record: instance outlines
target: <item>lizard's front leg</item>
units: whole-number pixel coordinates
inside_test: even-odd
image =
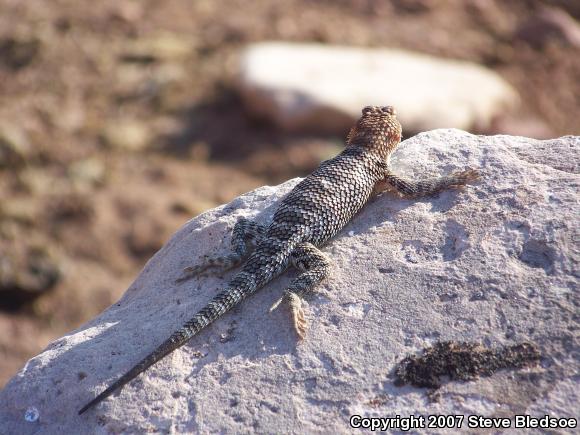
[[[215,273],[222,273],[239,265],[252,251],[262,238],[266,231],[266,227],[244,218],[239,218],[234,227],[232,234],[231,244],[234,252],[229,255],[211,258],[205,258],[201,264],[187,267],[183,270],[183,276],[177,279],[176,282],[182,282],[187,280],[204,272],[209,269],[215,269]]]
[[[290,260],[293,266],[303,272],[291,282],[289,287],[284,291],[284,295],[271,307],[270,311],[276,309],[282,301],[287,301],[289,305],[292,316],[294,328],[300,340],[304,339],[306,331],[306,323],[302,306],[301,296],[310,291],[325,278],[329,275],[330,261],[328,257],[311,243],[301,243],[292,251]]]
[[[478,171],[474,169],[469,169],[464,171],[455,172],[446,176],[416,181],[406,179],[395,174],[387,169],[384,178],[379,182],[375,191],[382,190],[390,188],[394,190],[404,197],[415,198],[425,196],[429,196],[449,188],[459,188],[471,182],[476,181],[479,177]]]

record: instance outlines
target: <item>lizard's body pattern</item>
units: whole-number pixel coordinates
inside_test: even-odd
[[[317,170],[300,182],[281,202],[269,226],[263,226],[243,218],[239,219],[234,228],[232,238],[233,253],[228,256],[205,260],[202,264],[185,269],[185,275],[177,281],[183,281],[210,269],[231,269],[247,259],[242,269],[214,299],[150,354],[80,410],[79,415],[104,399],[161,359],[184,344],[201,330],[240,302],[286,270],[291,264],[302,273],[290,283],[281,300],[288,301],[299,338],[304,338],[306,327],[300,297],[312,289],[328,275],[330,263],[328,257],[317,248],[339,232],[367,202],[372,194],[389,187],[404,196],[413,197],[429,195],[450,187],[459,187],[477,178],[477,171],[469,170],[438,178],[415,182],[398,177],[389,169],[389,157],[401,140],[402,129],[392,106],[380,107],[370,106],[363,109],[362,116],[349,134],[345,150],[337,156],[322,163]]]

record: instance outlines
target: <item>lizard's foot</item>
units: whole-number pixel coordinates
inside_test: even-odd
[[[204,260],[202,264],[185,267],[182,272],[182,276],[176,279],[175,283],[180,283],[200,275],[208,269],[213,266],[211,262],[208,258],[208,256],[204,256]]]
[[[266,227],[251,221],[245,218],[239,218],[233,230],[231,243],[234,252],[229,255],[210,258],[206,255],[204,256],[201,264],[187,267],[183,270],[183,276],[177,279],[176,283],[183,282],[197,276],[201,275],[209,269],[212,269],[211,275],[219,277],[222,277],[225,272],[239,265],[251,252],[262,238],[266,231]]]
[[[278,308],[278,307],[283,301],[287,301],[289,306],[292,318],[294,330],[295,330],[299,340],[301,341],[305,338],[307,326],[302,306],[302,302],[300,297],[295,293],[291,291],[286,291],[284,295],[271,307],[269,311],[271,312]]]
[[[466,170],[457,172],[451,174],[449,178],[449,187],[454,187],[456,188],[461,187],[471,182],[474,182],[481,178],[480,172],[475,169],[470,168]]]
[[[208,268],[206,267],[202,267],[205,265],[199,265],[195,266],[189,266],[183,269],[183,273],[181,277],[177,278],[175,281],[176,283],[180,283],[188,280],[197,276],[198,276]]]
[[[270,311],[274,310],[283,301],[287,301],[289,305],[293,321],[294,328],[300,341],[305,338],[307,327],[302,304],[301,296],[310,291],[329,274],[330,265],[330,261],[326,255],[310,243],[301,243],[295,247],[291,254],[291,263],[302,273],[291,282],[289,287],[286,289],[282,298],[274,304]]]
[[[180,283],[202,274],[208,270],[213,269],[210,275],[220,277],[227,271],[240,264],[242,260],[242,256],[238,254],[234,253],[229,255],[220,257],[208,258],[208,256],[204,256],[204,260],[201,264],[187,267],[183,269],[183,276],[177,279],[175,283]]]

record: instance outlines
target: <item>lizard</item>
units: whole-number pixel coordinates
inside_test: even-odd
[[[478,170],[469,169],[443,176],[415,181],[398,176],[390,167],[390,156],[402,140],[402,128],[393,106],[367,106],[362,109],[362,115],[348,134],[345,149],[333,158],[322,162],[316,170],[297,184],[289,194],[282,199],[268,226],[243,218],[238,219],[232,231],[231,242],[233,253],[225,256],[204,259],[199,265],[185,268],[177,283],[211,270],[229,270],[245,262],[242,268],[221,292],[180,328],[154,350],[78,411],[80,415],[112,394],[157,362],[186,343],[203,329],[249,296],[281,274],[291,265],[300,271],[271,310],[286,300],[289,307],[294,327],[300,341],[307,331],[302,302],[303,296],[314,289],[321,281],[329,276],[331,261],[319,248],[341,230],[363,207],[371,197],[387,189],[393,190],[403,197],[415,198],[434,194],[449,188],[459,188],[478,179]]]

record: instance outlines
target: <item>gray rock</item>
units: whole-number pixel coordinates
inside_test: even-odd
[[[367,105],[392,105],[397,107],[400,119],[406,130],[416,132],[437,128],[486,129],[495,117],[516,108],[519,101],[516,91],[495,73],[481,66],[463,61],[445,60],[406,51],[386,49],[371,49],[310,44],[275,43],[261,43],[249,46],[242,55],[238,85],[239,90],[248,109],[253,113],[271,120],[286,129],[326,131],[343,134],[360,115],[360,107]]]
[[[78,409],[145,355],[203,306],[229,278],[205,277],[179,285],[173,284],[181,269],[205,254],[228,253],[227,234],[240,215],[266,222],[280,198],[299,181],[295,179],[276,187],[263,187],[192,219],[151,259],[120,301],[95,319],[52,343],[44,352],[30,360],[0,393],[0,433],[141,433],[146,431],[181,433],[288,433],[350,432],[349,415],[378,416],[448,414],[511,417],[524,413],[578,418],[578,225],[578,151],[580,136],[543,141],[507,136],[481,137],[454,130],[439,130],[420,134],[403,143],[393,160],[394,167],[407,176],[431,176],[469,167],[479,167],[485,173],[482,182],[463,191],[449,191],[432,198],[412,201],[385,194],[372,201],[324,250],[334,259],[333,274],[308,300],[307,317],[310,327],[305,341],[297,345],[286,309],[268,312],[294,272],[276,280],[105,402],[79,418]],[[476,381],[446,383],[440,390],[439,401],[431,402],[424,389],[394,386],[394,368],[402,358],[440,340],[456,340],[502,346],[527,341],[537,345],[542,355],[541,365],[516,371],[504,370]]]

